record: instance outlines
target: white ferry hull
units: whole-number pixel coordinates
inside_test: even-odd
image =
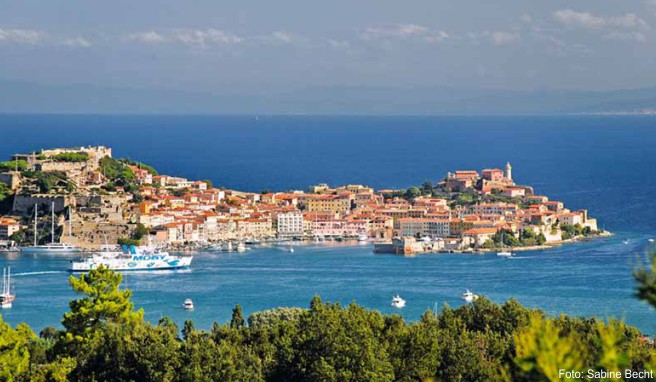
[[[69,272],[86,272],[103,266],[115,271],[140,271],[163,270],[170,270],[185,269],[190,267],[193,256],[172,256],[168,255],[134,255],[117,258],[103,258],[93,257],[78,261],[72,261],[69,268]]]

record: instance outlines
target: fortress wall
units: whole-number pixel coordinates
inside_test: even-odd
[[[35,204],[38,205],[38,209],[42,211],[50,211],[52,202],[55,202],[55,212],[57,213],[66,209],[69,204],[67,196],[57,195],[49,195],[41,194],[39,195],[26,196],[18,195],[15,196],[12,211],[14,213],[21,214],[25,214],[33,208]]]

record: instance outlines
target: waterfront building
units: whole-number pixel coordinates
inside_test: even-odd
[[[299,211],[292,211],[290,212],[278,213],[276,216],[276,224],[277,234],[278,238],[287,239],[298,237],[303,237],[304,233],[304,223],[303,214]]]
[[[497,228],[472,228],[463,232],[462,236],[465,242],[475,247],[479,247],[486,243],[487,241],[492,239],[497,232]]]
[[[10,218],[0,218],[0,240],[6,241],[16,232],[20,231],[21,227],[18,221],[14,219]]]
[[[260,218],[245,218],[247,219],[237,220],[237,226],[238,234],[240,238],[259,238],[272,237],[274,236],[273,231],[272,221],[270,219]]]

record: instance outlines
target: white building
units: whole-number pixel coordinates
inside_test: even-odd
[[[302,237],[304,232],[303,216],[300,211],[295,211],[291,212],[281,213],[277,215],[277,234],[279,238],[285,238]]]

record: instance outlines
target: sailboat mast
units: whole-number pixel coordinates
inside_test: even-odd
[[[35,204],[34,210],[35,210],[34,229],[34,246],[37,246],[37,221],[38,217],[37,212],[38,204]]]
[[[68,221],[69,229],[69,240],[72,236],[72,210],[70,204],[69,206],[69,223]]]
[[[55,204],[53,201],[51,204],[51,244],[54,244],[54,234],[55,228],[54,217],[55,219],[54,208]]]

